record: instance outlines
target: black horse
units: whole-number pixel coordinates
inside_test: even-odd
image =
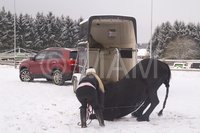
[[[105,84],[106,92],[105,91],[104,108],[105,106],[103,113],[105,121],[106,120],[113,120],[127,115],[131,113],[133,114],[131,115],[137,117],[138,122],[139,121],[149,121],[149,117],[152,112],[157,105],[159,104],[159,100],[157,95],[157,91],[162,84],[164,83],[167,89],[166,90],[166,94],[162,109],[159,113],[158,115],[162,115],[162,112],[165,107],[166,102],[168,95],[170,78],[171,76],[171,72],[169,66],[165,63],[155,59],[144,59],[131,69],[125,77],[119,81],[111,83]],[[144,111],[147,107],[150,103],[150,106],[145,113]],[[92,115],[90,118],[94,118]]]

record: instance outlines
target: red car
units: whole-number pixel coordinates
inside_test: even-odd
[[[20,70],[19,75],[21,81],[25,81],[27,82],[31,81],[35,78],[46,78],[48,82],[49,81],[53,81],[56,85],[63,85],[66,80],[71,80],[74,69],[74,68],[76,61],[77,51],[73,49],[65,48],[51,47],[53,48],[48,48],[44,50],[39,52],[36,56],[33,57],[28,60],[23,61],[20,65],[19,70]]]

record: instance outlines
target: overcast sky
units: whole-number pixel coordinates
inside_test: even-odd
[[[81,17],[85,19],[93,15],[123,15],[135,17],[137,21],[138,39],[139,43],[147,42],[150,40],[151,32],[150,33],[151,25],[151,0],[15,0],[16,4],[16,10],[17,14],[21,13],[25,14],[26,12],[34,17],[37,12],[42,12],[46,15],[50,10],[57,16],[62,16],[60,15],[69,16],[74,19],[77,19]],[[176,20],[183,21],[187,23],[191,22],[196,23],[200,22],[200,0],[153,0],[153,13],[152,20],[153,30],[158,25],[159,25],[163,22],[169,21],[173,23]],[[0,0],[0,9],[3,5],[6,10],[11,10],[9,11],[14,12],[14,0]]]

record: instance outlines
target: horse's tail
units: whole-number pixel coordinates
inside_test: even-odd
[[[165,79],[164,83],[166,87],[166,93],[165,98],[163,104],[163,108],[159,111],[158,116],[161,116],[165,107],[168,96],[169,92],[169,85],[170,87],[169,83],[171,78],[171,71],[168,65],[166,63],[167,69],[167,74],[168,72],[166,80]]]

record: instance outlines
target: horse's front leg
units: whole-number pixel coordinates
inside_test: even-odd
[[[131,114],[131,115],[137,118],[142,116],[143,112],[150,103],[150,99],[148,97],[144,102],[141,107],[138,107],[140,108]]]
[[[157,93],[153,93],[155,94],[150,95],[150,106],[145,113],[141,116],[136,119],[139,121],[149,121],[149,117],[152,112],[159,103],[159,99],[158,98]]]

